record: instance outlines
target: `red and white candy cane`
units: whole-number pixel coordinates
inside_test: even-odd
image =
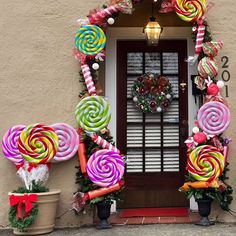
[[[96,90],[92,77],[89,66],[85,63],[81,65],[82,72],[84,77],[86,86],[90,95],[96,95]]]
[[[110,143],[104,139],[102,137],[95,134],[91,134],[91,137],[93,141],[94,142],[101,147],[105,149],[111,150],[115,152],[120,153],[120,150],[118,149]]]
[[[206,28],[204,24],[204,20],[202,17],[198,22],[197,32],[195,48],[195,55],[193,56],[189,56],[189,59],[188,57],[187,62],[189,62],[193,64],[197,60],[199,56],[202,51],[204,38],[205,34],[205,30]]]
[[[202,51],[202,46],[204,39],[205,34],[205,30],[206,28],[204,24],[204,20],[202,19],[198,21],[197,37],[196,39],[195,52],[195,53],[198,57]]]

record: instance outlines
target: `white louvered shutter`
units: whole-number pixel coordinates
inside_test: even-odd
[[[179,109],[178,90],[179,79],[178,75],[179,71],[178,66],[178,53],[172,52],[174,53],[164,52],[160,53],[154,52],[131,52],[127,54],[127,156],[128,160],[127,167],[127,172],[134,172],[138,173],[145,172],[179,172]],[[131,91],[132,86],[137,77],[148,72],[165,75],[171,82],[173,87],[174,98],[167,112],[163,114],[156,113],[154,114],[145,114],[136,108],[132,100]]]

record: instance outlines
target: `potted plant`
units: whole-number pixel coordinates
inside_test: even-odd
[[[25,185],[9,193],[9,198],[10,208],[8,218],[15,234],[20,235],[35,235],[49,233],[54,230],[56,212],[61,190],[57,189],[49,189],[44,185],[49,177],[49,171],[51,167],[51,161],[56,162],[65,161],[73,157],[78,150],[79,142],[79,137],[76,130],[64,123],[60,123],[50,126],[46,126],[42,124],[36,124],[27,126],[21,125],[14,126],[7,131],[2,140],[2,148],[4,156],[16,165],[17,174]]]
[[[79,186],[79,191],[74,195],[73,207],[77,212],[81,211],[85,206],[89,206],[90,209],[96,209],[98,218],[100,219],[100,224],[96,227],[99,229],[107,229],[112,227],[108,222],[108,219],[110,215],[110,211],[113,201],[117,202],[121,201],[121,193],[124,187],[124,182],[122,178],[117,182],[108,186],[100,187],[95,179],[92,181],[88,175],[87,171],[89,171],[87,165],[92,159],[94,154],[99,153],[107,152],[109,150],[103,150],[97,142],[96,144],[96,135],[92,137],[85,135],[81,129],[80,129],[79,133],[83,134],[79,137],[83,137],[80,144],[79,155],[78,153],[79,161],[80,166],[77,166],[76,182]],[[112,145],[114,144],[112,138],[109,133],[109,131],[103,134],[99,133],[100,137],[108,142]],[[109,152],[108,158],[114,158],[114,156],[109,156],[110,155],[119,155],[115,152]]]
[[[197,183],[195,182],[189,182],[180,188],[180,191],[185,193],[188,199],[192,198],[193,196],[198,205],[198,212],[201,217],[201,219],[197,224],[197,225],[208,226],[213,224],[214,223],[209,221],[208,216],[210,215],[212,202],[214,201],[218,203],[222,210],[227,211],[231,213],[229,206],[232,201],[233,197],[232,196],[233,191],[231,186],[224,183],[223,179],[226,179],[225,174],[220,178],[223,180],[219,181],[215,181],[215,186],[210,187],[206,188],[193,188],[196,186],[191,187],[191,183]],[[189,184],[189,187],[185,186]]]
[[[216,137],[210,138],[207,140],[205,136],[202,132],[195,132],[196,134],[194,136],[198,143],[196,141],[195,143],[189,142],[191,140],[191,136],[186,142],[188,147],[188,160],[187,167],[188,173],[185,177],[186,182],[179,190],[187,195],[188,200],[193,196],[198,205],[198,211],[202,219],[196,225],[208,226],[214,223],[209,221],[208,217],[211,211],[211,204],[214,200],[219,204],[222,209],[231,213],[229,206],[233,199],[232,194],[233,192],[232,187],[225,182],[228,179],[226,175],[228,170],[227,153],[228,155],[228,146],[229,142],[228,139],[224,139]],[[202,136],[200,141],[199,137]],[[198,139],[196,139],[197,135]]]

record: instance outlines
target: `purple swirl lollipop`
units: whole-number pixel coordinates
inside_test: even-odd
[[[5,134],[2,141],[2,149],[3,153],[5,156],[7,158],[15,164],[17,165],[22,164],[24,163],[24,159],[21,154],[18,148],[18,143],[19,137],[22,131],[23,130],[24,130],[26,126],[22,125],[16,125],[9,129]]]
[[[118,153],[111,150],[104,149],[96,152],[89,158],[87,165],[87,173],[90,180],[97,185],[103,187],[107,187],[115,185],[116,183],[120,181],[123,176],[124,172],[124,167],[125,165],[123,159]]]

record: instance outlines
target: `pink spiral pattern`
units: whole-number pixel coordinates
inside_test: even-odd
[[[64,161],[71,159],[75,155],[78,150],[79,146],[79,136],[74,128],[64,123],[56,123],[58,124],[54,124],[51,126],[55,132],[58,137],[59,141],[59,144],[58,149],[55,156],[54,155],[53,161],[59,162]]]
[[[5,156],[7,158],[15,164],[18,165],[18,164],[22,164],[24,163],[24,159],[21,154],[18,147],[18,143],[21,132],[25,129],[26,126],[22,125],[16,125],[9,129],[5,134],[2,141],[2,149],[3,153]]]
[[[218,135],[224,132],[228,127],[229,126],[231,117],[229,109],[223,103],[215,101],[211,101],[213,102],[208,102],[203,105],[198,112],[198,116],[197,116],[199,127],[206,133],[210,135]]]
[[[124,172],[124,169],[125,165],[123,159],[118,153],[111,150],[104,149],[96,152],[89,158],[87,165],[87,173],[90,180],[97,185],[103,187],[107,187],[115,185],[116,183],[120,181],[123,176]]]

